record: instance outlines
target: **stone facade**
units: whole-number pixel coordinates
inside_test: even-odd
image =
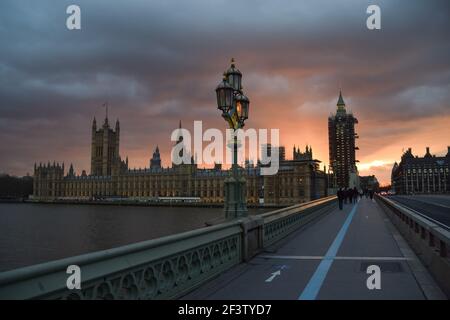
[[[327,178],[325,173],[318,170],[318,160],[289,160],[280,162],[279,172],[275,175],[263,177],[264,183],[263,193],[264,197],[264,203],[282,205],[289,205],[295,203],[299,203],[316,199],[326,196],[327,184]]]
[[[91,175],[98,176],[106,176],[117,175],[120,170],[120,162],[121,162],[119,154],[120,130],[120,125],[117,119],[114,132],[109,126],[108,119],[106,116],[103,126],[98,131],[97,128],[96,121],[94,117],[92,128],[91,155]]]
[[[33,199],[38,200],[55,200],[60,199],[71,200],[115,199],[146,200],[156,200],[163,197],[194,198],[203,203],[223,203],[224,195],[224,181],[229,173],[218,164],[213,168],[209,169],[199,168],[192,158],[192,163],[177,165],[167,168],[161,167],[161,160],[158,146],[153,154],[149,168],[141,169],[129,169],[128,164],[128,159],[122,160],[119,153],[119,124],[117,120],[115,130],[110,129],[107,118],[101,129],[97,130],[95,119],[92,126],[91,171],[89,175],[84,171],[80,175],[76,175],[72,165],[65,175],[64,164],[52,163],[35,165]],[[260,167],[249,165],[240,169],[246,178],[246,190],[247,204],[259,204],[286,205],[308,201],[325,196],[326,190],[326,174],[318,169],[319,161],[312,158],[312,150],[308,149],[303,153],[294,148],[293,160],[281,160],[279,172],[273,176],[260,176]]]
[[[425,155],[423,157],[413,156],[411,147],[402,155],[400,163],[395,163],[392,170],[391,179],[392,190],[398,194],[415,194],[419,193],[423,194],[436,193],[441,194],[446,193],[450,193],[450,177],[449,173],[450,163],[450,148],[449,146],[446,156],[438,157],[431,155],[429,148],[427,146]]]
[[[371,190],[377,192],[378,192],[380,185],[379,187],[379,183],[375,175],[372,175],[368,176],[361,176],[359,177],[360,185],[361,190],[365,191],[369,191]]]

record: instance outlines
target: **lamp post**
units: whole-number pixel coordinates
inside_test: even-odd
[[[249,100],[244,94],[242,90],[242,74],[235,66],[234,59],[232,59],[230,68],[224,74],[223,79],[216,88],[217,102],[217,107],[222,113],[222,117],[226,120],[233,132],[233,139],[232,144],[228,146],[233,148],[233,161],[229,176],[225,180],[224,190],[225,196],[224,204],[225,218],[230,219],[244,217],[248,215],[246,204],[245,190],[246,186],[245,177],[239,173],[238,158],[238,143],[236,131],[244,127],[245,121],[248,117],[249,109]]]

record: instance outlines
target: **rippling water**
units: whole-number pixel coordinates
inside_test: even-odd
[[[43,262],[110,248],[203,227],[205,222],[223,215],[223,209],[219,208],[177,207],[156,207],[81,205],[21,204],[0,204],[0,271],[7,270]],[[251,210],[252,214],[262,212],[262,210]]]

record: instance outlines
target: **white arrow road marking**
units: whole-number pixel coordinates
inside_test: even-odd
[[[281,275],[281,271],[279,270],[273,273],[272,274],[269,278],[264,281],[266,282],[272,282],[273,279],[277,276]]]

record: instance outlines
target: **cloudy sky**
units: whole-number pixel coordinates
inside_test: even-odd
[[[246,126],[254,128],[280,128],[281,142],[287,149],[290,158],[293,145],[312,145],[315,157],[328,164],[327,116],[335,110],[338,94],[341,88],[348,108],[360,120],[357,129],[359,136],[357,157],[361,174],[376,174],[383,183],[388,183],[392,163],[400,158],[403,148],[411,147],[421,156],[429,145],[433,153],[445,154],[450,141],[450,1],[370,0],[250,0],[128,1],[96,0],[34,0],[1,0],[0,6],[0,171],[20,175],[31,173],[34,162],[61,161],[72,162],[78,172],[89,169],[91,123],[94,116],[101,122],[104,116],[103,101],[110,101],[110,120],[121,119],[121,157],[129,156],[131,167],[146,167],[155,146],[159,143],[165,166],[170,163],[170,134],[181,118],[185,127],[192,128],[194,120],[202,120],[205,127],[223,128],[225,124],[216,109],[214,89],[233,56],[244,75],[243,86],[251,101],[251,114]],[[82,31],[69,31],[66,27],[66,9],[71,3],[81,6]],[[381,6],[381,30],[371,31],[366,28],[366,9],[371,3]]]

